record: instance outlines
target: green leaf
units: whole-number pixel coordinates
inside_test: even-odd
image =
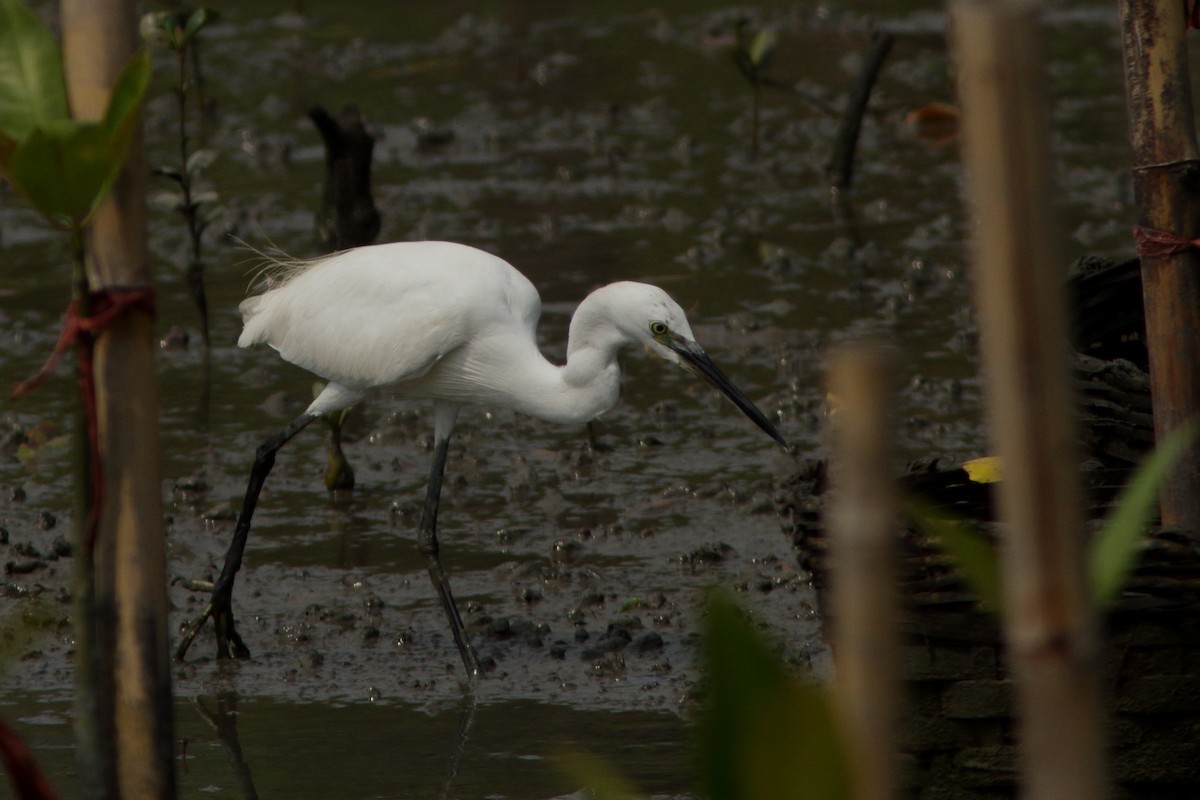
[[[905,510],[916,525],[928,534],[955,563],[964,578],[978,597],[982,607],[995,612],[1002,608],[1002,587],[997,553],[991,542],[972,526],[916,498],[908,498],[905,502]]]
[[[205,148],[201,148],[192,152],[188,157],[185,163],[185,170],[189,176],[197,176],[210,166],[216,159],[219,155],[216,150]]]
[[[126,66],[116,81],[103,122],[82,122],[69,119],[46,120],[37,125],[5,155],[4,143],[0,141],[0,167],[20,193],[24,195],[37,210],[56,224],[68,228],[82,227],[107,195],[118,176],[136,129],[139,107],[149,81],[149,54],[141,50]]]
[[[1139,545],[1146,527],[1154,511],[1158,488],[1164,476],[1188,447],[1194,443],[1197,435],[1197,425],[1194,419],[1172,432],[1139,466],[1129,483],[1122,491],[1092,545],[1089,564],[1092,595],[1098,607],[1104,609],[1114,602],[1139,556]]]
[[[112,169],[108,132],[102,124],[61,120],[40,124],[17,146],[11,157],[8,172],[11,182],[37,210],[56,224],[68,228],[81,227],[91,214],[100,190],[109,180]]]
[[[111,135],[127,137],[124,146],[128,146],[129,133],[123,129],[132,127],[130,119],[135,119],[148,87],[150,75],[150,56],[148,50],[143,48],[136,53],[125,66],[114,84],[106,111],[104,122]]]
[[[38,124],[51,120],[66,119],[69,113],[59,47],[51,32],[22,0],[0,0],[0,128],[10,141],[21,141]]]
[[[177,51],[182,50],[185,44],[183,37],[183,26],[185,22],[183,12],[165,13],[159,20],[159,26],[165,45]]]
[[[777,41],[777,32],[772,28],[762,28],[753,38],[748,49],[748,54],[750,61],[756,68],[760,69],[767,66],[776,49]]]
[[[846,756],[834,722],[830,698],[819,685],[803,683],[791,675],[770,649],[762,642],[730,599],[717,595],[709,601],[706,620],[707,698],[700,729],[699,756],[700,773],[710,800],[844,800],[848,795],[848,770]]]
[[[185,44],[190,43],[200,31],[216,20],[219,16],[217,12],[208,8],[201,7],[194,10],[188,17],[183,27],[183,40]]]

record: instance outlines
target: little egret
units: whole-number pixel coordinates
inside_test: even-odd
[[[626,345],[641,345],[709,382],[782,447],[787,445],[769,419],[727,378],[695,341],[684,311],[660,288],[636,282],[618,282],[595,290],[581,302],[570,323],[565,365],[554,365],[540,353],[535,336],[542,303],[532,283],[504,260],[469,246],[443,242],[410,242],[359,247],[309,262],[280,265],[279,282],[240,304],[244,327],[237,345],[269,344],[285,359],[329,381],[305,412],[258,447],[235,532],[207,609],[189,625],[176,655],[181,659],[208,617],[214,620],[219,657],[250,655],[235,629],[231,595],[259,494],[280,448],[320,415],[352,406],[377,388],[404,397],[434,401],[434,454],[417,538],[471,682],[481,671],[440,562],[436,531],[438,504],[451,433],[461,406],[468,404],[503,407],[553,422],[584,425],[616,405],[621,377],[617,354]]]

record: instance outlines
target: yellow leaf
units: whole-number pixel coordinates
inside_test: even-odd
[[[1003,478],[1003,466],[1000,457],[982,457],[964,462],[962,466],[971,481],[976,483],[985,484],[1000,482]]]

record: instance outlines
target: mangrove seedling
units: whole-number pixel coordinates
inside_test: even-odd
[[[177,79],[172,89],[176,97],[178,144],[178,160],[175,165],[161,166],[154,169],[154,174],[169,179],[176,184],[178,191],[171,205],[182,218],[187,230],[189,246],[187,260],[186,280],[200,317],[203,344],[208,348],[210,341],[202,250],[204,232],[220,213],[217,194],[213,191],[198,192],[196,184],[202,170],[212,162],[215,153],[206,149],[191,150],[188,95],[197,95],[197,127],[202,130],[204,107],[204,83],[200,67],[199,46],[199,33],[219,17],[215,11],[204,7],[173,12],[157,12],[146,15],[142,22],[143,36],[166,47],[176,55]]]
[[[766,88],[774,89],[795,97],[821,113],[835,116],[838,112],[830,104],[793,84],[775,78],[767,74],[778,48],[778,32],[772,27],[753,28],[750,19],[741,18],[736,21],[733,44],[730,55],[739,72],[751,87],[751,156],[756,157],[760,148],[762,92]]]
[[[775,84],[765,74],[777,48],[777,33],[773,28],[765,27],[751,33],[748,19],[740,19],[736,27],[736,39],[732,56],[735,65],[751,87],[751,156],[757,156],[760,141],[761,119],[761,96],[763,87]]]

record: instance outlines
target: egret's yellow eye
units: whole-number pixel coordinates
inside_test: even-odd
[[[651,321],[649,328],[653,336],[662,336],[668,333],[669,329],[666,323],[659,321]]]

